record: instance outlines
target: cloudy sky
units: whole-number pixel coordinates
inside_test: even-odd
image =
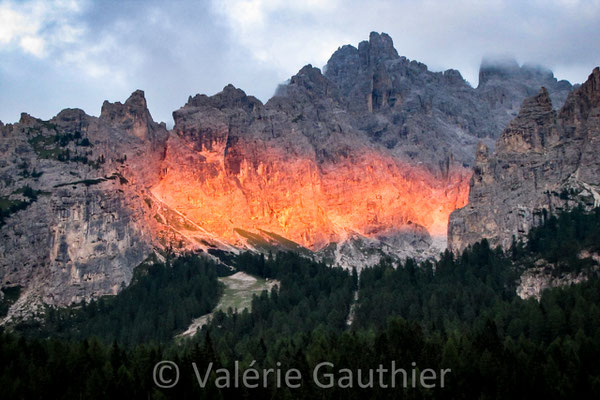
[[[480,60],[486,55],[514,55],[519,62],[532,62],[550,67],[558,78],[581,83],[600,61],[600,0],[433,0],[419,1],[397,0],[295,0],[214,0],[180,1],[0,0],[0,121],[16,122],[22,110],[46,120],[67,106],[82,108],[89,114],[98,116],[103,100],[124,101],[133,90],[144,89],[154,119],[172,124],[171,112],[184,104],[188,96],[198,93],[214,94],[230,82],[266,102],[276,87],[308,63],[322,67],[334,51],[343,44],[356,45],[374,31],[389,33],[401,55],[424,62],[434,71],[455,68],[475,87]]]

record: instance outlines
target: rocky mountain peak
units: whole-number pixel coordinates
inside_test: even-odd
[[[555,79],[553,72],[549,69],[543,66],[538,64],[528,63],[524,63],[521,67],[521,73],[524,75],[535,76],[539,76],[545,79]]]
[[[360,42],[357,48],[351,45],[345,45],[339,48],[330,58],[327,64],[326,69],[327,75],[337,76],[341,75],[344,76],[356,74],[361,70],[367,70],[375,67],[378,63],[382,61],[398,59],[399,57],[398,53],[394,47],[392,38],[388,34],[384,33],[370,32],[369,40]]]
[[[147,105],[143,91],[137,90],[131,94],[129,98],[124,103],[118,102],[112,103],[107,100],[104,101],[101,110],[100,119],[109,123],[117,123],[122,119],[129,117],[134,119],[138,119],[146,117],[148,112]]]
[[[137,109],[142,111],[147,110],[147,104],[144,91],[138,89],[131,94],[129,98],[125,101],[125,105],[132,109]]]
[[[260,101],[252,96],[248,96],[242,89],[237,88],[231,84],[226,85],[222,91],[216,94],[213,98],[218,108],[232,107],[239,108],[248,108],[253,109],[255,106],[262,105]]]
[[[567,99],[563,108],[560,113],[559,118],[566,124],[573,125],[587,119],[592,114],[598,116],[600,112],[600,68],[596,67],[589,76],[587,81],[571,93]]]
[[[334,104],[339,104],[341,97],[339,91],[339,87],[331,80],[321,73],[320,69],[308,64],[298,71],[296,75],[292,76],[288,82],[279,86],[274,97],[267,102],[267,106],[296,114],[292,117],[294,118],[302,113],[302,120],[309,116],[319,119],[319,114],[316,113],[316,108],[322,108],[329,109]],[[299,118],[296,122],[300,122]]]
[[[443,75],[444,79],[451,85],[465,85],[467,84],[463,77],[459,71],[454,69],[449,69],[445,71],[444,70]]]
[[[198,94],[193,97],[189,97],[188,101],[185,105],[185,107],[197,107],[201,108],[206,107],[219,109],[220,110],[229,108],[238,109],[242,109],[248,112],[254,111],[258,109],[263,105],[261,101],[253,96],[248,96],[242,89],[236,88],[233,84],[229,84],[222,89],[222,91],[212,96],[207,96],[202,94]]]
[[[510,124],[510,128],[525,128],[517,125],[524,121],[529,121],[533,123],[529,118],[530,112],[538,116],[535,118],[549,119],[553,118],[548,107],[553,107],[556,111],[561,108],[572,88],[571,84],[566,81],[558,81],[548,69],[542,67],[525,64],[521,66],[512,58],[506,59],[484,59],[481,65],[479,83],[477,90],[478,94],[488,103],[495,120],[495,130],[499,133]],[[546,91],[540,94],[540,87],[544,87]],[[528,99],[527,103],[523,103],[523,99]],[[517,151],[515,147],[510,151]]]
[[[393,41],[388,34],[384,33],[370,32],[369,41],[364,41],[359,44],[358,51],[362,66],[373,66],[382,61],[400,58],[393,44]]]
[[[31,127],[39,123],[39,119],[36,118],[31,116],[30,114],[24,112],[20,114],[19,125]]]
[[[353,60],[358,57],[358,50],[354,45],[347,44],[340,47],[333,53],[328,62],[332,62],[336,64],[348,64],[344,61]]]
[[[486,237],[493,246],[501,245],[507,250],[514,238],[523,239],[530,228],[543,222],[546,215],[581,205],[589,209],[600,205],[600,164],[597,155],[600,150],[600,70],[596,68],[585,83],[570,94],[558,117],[548,90],[544,87],[535,95],[524,100],[517,116],[511,121],[498,140],[493,154],[483,158],[479,150],[470,187],[468,204],[463,208],[456,210],[451,214],[448,229],[448,246],[454,250],[460,250]]]
[[[69,133],[74,133],[78,132],[81,133],[88,124],[88,120],[90,117],[82,110],[77,108],[73,109],[69,108],[61,111],[51,120],[60,130]]]
[[[558,81],[551,70],[543,66],[530,63],[525,63],[521,66],[513,57],[506,57],[494,58],[487,57],[482,60],[479,72],[479,86],[482,87],[491,82],[495,84],[499,81],[513,80],[524,81],[540,82],[540,85],[546,85],[559,86],[564,89],[571,90],[571,84],[567,81]]]
[[[303,78],[313,81],[318,81],[323,79],[320,69],[311,65],[312,64],[308,64],[303,67],[300,70],[296,75],[291,78],[291,83],[294,83]]]
[[[520,103],[515,102],[516,98],[509,98],[509,92],[521,94],[520,98],[532,96],[540,86],[547,87],[555,109],[560,109],[572,88],[571,84],[564,80],[558,81],[550,70],[542,66],[526,63],[520,66],[514,58],[484,58],[480,67],[478,89],[488,97],[494,106],[509,101],[514,105],[513,110],[517,111]]]
[[[542,116],[553,112],[552,102],[549,95],[548,90],[542,86],[538,94],[534,96],[525,99],[518,115],[515,121],[522,121],[530,119],[533,117],[537,120],[538,116]]]
[[[539,94],[535,96],[535,99],[536,103],[546,110],[548,112],[549,112],[553,109],[552,104],[552,102],[548,91],[545,87],[541,86]]]
[[[148,108],[143,90],[135,90],[124,103],[118,102],[112,103],[108,101],[104,101],[101,111],[100,117],[100,121],[104,122],[116,129],[119,129],[127,132],[144,141],[148,140],[153,141],[156,139],[154,133],[156,130],[160,130],[161,139],[166,139],[166,134],[160,126],[154,122]]]
[[[118,102],[112,103],[108,101],[104,101],[101,111],[100,119],[111,124],[124,124],[128,125],[134,121],[138,121],[142,120],[145,122],[152,122],[152,119],[150,115],[144,93],[142,90],[135,90],[124,103]]]
[[[441,73],[429,71],[426,65],[397,55],[390,37],[385,34],[372,33],[368,41],[361,42],[357,48],[349,45],[340,47],[329,60],[323,74],[330,84],[328,94],[339,93],[337,104],[342,105],[359,123],[355,125],[370,138],[408,159],[421,161],[428,166],[433,158],[435,166],[445,161],[448,152],[452,153],[456,161],[463,165],[472,166],[478,141],[483,140],[491,148],[508,123],[518,115],[524,98],[536,95],[542,85],[546,87],[555,108],[560,108],[571,89],[570,83],[556,80],[551,72],[544,68],[528,65],[520,66],[514,58],[486,58],[482,61],[480,85],[476,88],[471,87],[456,70],[450,69]],[[468,140],[457,141],[447,129],[448,124],[458,127]],[[435,144],[441,142],[449,144],[442,149]],[[412,148],[414,143],[419,143],[419,152]]]
[[[68,108],[60,111],[54,118],[55,120],[66,121],[75,120],[79,120],[83,119],[83,118],[88,115],[81,109],[77,108]]]
[[[328,94],[328,90],[331,85],[328,79],[323,76],[320,69],[308,64],[301,69],[298,73],[291,78],[289,86],[294,86],[303,91],[308,93],[313,96],[325,96]]]
[[[427,256],[437,251],[429,234],[444,235],[450,212],[465,204],[476,147],[477,156],[471,189],[472,199],[501,199],[522,181],[529,182],[523,196],[535,192],[537,183],[533,172],[503,168],[524,157],[522,153],[508,153],[511,163],[496,163],[491,145],[506,125],[517,115],[524,98],[534,96],[523,105],[522,116],[511,127],[520,141],[514,145],[534,147],[553,134],[551,104],[560,104],[571,86],[559,83],[551,76],[511,62],[499,72],[527,70],[508,79],[496,79],[491,65],[486,66],[489,80],[480,91],[467,85],[458,71],[431,72],[425,64],[399,57],[388,34],[374,33],[357,47],[343,45],[332,56],[323,72],[307,64],[265,104],[230,84],[214,96],[194,95],[174,114],[175,126],[171,132],[152,121],[143,91],[136,91],[123,103],[104,102],[100,118],[86,116],[80,109],[65,110],[49,122],[23,114],[21,124],[2,128],[0,148],[7,156],[0,161],[1,196],[13,196],[25,184],[53,195],[43,196],[24,213],[12,216],[1,232],[11,237],[0,242],[0,278],[31,287],[44,280],[51,284],[39,293],[54,297],[51,304],[68,304],[79,299],[118,291],[121,283],[130,281],[132,268],[148,254],[148,246],[235,250],[232,246],[256,248],[262,243],[294,243],[319,252],[335,242],[334,261],[359,267],[378,262],[381,248],[399,256]],[[588,84],[573,105],[577,110],[590,110],[595,89]],[[42,179],[15,180],[24,162],[43,174]],[[489,221],[490,232],[502,222],[483,220],[489,212],[466,222],[465,232]],[[41,238],[35,254],[28,251],[29,237],[15,234],[35,227],[31,237]],[[345,245],[353,236],[368,240],[371,245],[351,247],[366,255],[358,256]],[[517,176],[496,193],[489,190],[501,176]],[[44,258],[44,268],[29,268]],[[53,268],[52,276],[45,277],[46,266]],[[28,266],[15,273],[13,264]],[[534,173],[559,170],[553,166]],[[536,94],[542,85],[549,91]]]
[[[344,45],[334,52],[328,61],[324,69],[325,74],[329,77],[333,77],[337,80],[343,82],[358,74],[360,67],[360,62],[358,49],[351,45]]]
[[[496,78],[501,79],[505,79],[518,74],[520,70],[520,67],[516,59],[509,57],[496,58],[490,57],[485,57],[481,63],[479,73],[479,85],[482,86],[492,79]]]
[[[101,118],[104,118],[108,120],[115,116],[113,115],[120,112],[141,113],[147,111],[147,104],[143,90],[137,90],[132,93],[124,103],[118,102],[112,103],[107,100],[105,100],[102,106],[101,113]]]
[[[554,125],[556,118],[556,112],[553,108],[549,93],[545,87],[542,87],[537,95],[525,99],[518,115],[508,126],[503,132],[497,143],[497,152],[520,152],[543,151],[545,147],[556,142],[559,137],[558,132]]]

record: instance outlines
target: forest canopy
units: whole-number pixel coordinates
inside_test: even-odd
[[[456,255],[446,251],[438,260],[418,263],[411,259],[401,262],[388,259],[358,274],[318,262],[292,252],[271,254],[244,253],[231,258],[234,269],[265,278],[276,279],[282,284],[253,298],[252,310],[216,312],[213,320],[191,339],[174,341],[174,335],[184,329],[191,319],[213,310],[222,290],[217,277],[233,273],[227,267],[199,255],[186,255],[140,267],[132,284],[115,296],[64,310],[49,311],[42,322],[23,324],[0,334],[0,381],[7,397],[28,398],[105,398],[109,397],[148,398],[366,398],[459,399],[488,398],[597,398],[600,393],[600,286],[595,263],[581,254],[598,252],[600,225],[600,210],[587,213],[580,209],[547,218],[543,225],[532,230],[525,242],[515,243],[511,249],[492,249],[485,240]],[[411,387],[391,390],[379,387],[354,390],[335,388],[323,390],[307,379],[299,388],[218,389],[213,385],[216,375],[211,375],[206,389],[198,386],[191,363],[203,370],[212,362],[216,367],[246,369],[252,365],[262,368],[296,369],[308,377],[315,366],[324,361],[352,370],[391,364],[452,371],[444,388]],[[519,298],[516,294],[520,274],[541,257],[561,273],[587,271],[587,282],[545,290],[540,300]],[[180,366],[181,376],[176,387],[161,390],[153,381],[153,367],[160,360],[171,360]],[[352,325],[347,324],[351,307],[356,307]]]

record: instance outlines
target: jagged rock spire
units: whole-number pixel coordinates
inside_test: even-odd
[[[600,68],[596,67],[589,76],[586,82],[582,84],[579,88],[573,91],[568,97],[563,108],[560,113],[559,118],[566,124],[573,125],[588,118],[589,114],[594,110],[598,111],[600,108]]]
[[[501,245],[506,249],[512,244],[513,238],[520,239],[525,238],[528,231],[543,221],[544,215],[580,205],[587,209],[597,207],[600,188],[600,162],[598,158],[600,147],[600,69],[596,68],[583,85],[570,94],[558,117],[554,110],[547,90],[542,87],[538,94],[525,100],[517,117],[511,121],[498,140],[494,154],[484,157],[483,149],[479,148],[469,192],[469,204],[451,214],[448,229],[448,246],[457,252],[486,237],[492,246]]]
[[[549,94],[546,88],[542,87],[537,95],[528,98],[524,100],[520,111],[518,115],[503,132],[497,143],[497,152],[518,152],[541,151],[545,147],[558,140],[558,132],[555,126],[556,114],[553,108]]]

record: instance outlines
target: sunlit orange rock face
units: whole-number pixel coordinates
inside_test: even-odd
[[[468,194],[468,172],[456,169],[444,178],[437,178],[425,170],[396,160],[390,156],[365,148],[333,161],[319,164],[315,159],[259,142],[237,143],[235,147],[247,154],[259,155],[250,159],[242,156],[234,167],[227,155],[236,152],[227,147],[225,138],[203,145],[199,152],[183,138],[173,134],[168,143],[163,179],[151,190],[155,197],[215,237],[234,245],[243,245],[243,239],[235,229],[253,232],[267,231],[275,233],[316,251],[328,243],[343,240],[351,231],[371,238],[416,224],[423,226],[432,234],[445,234],[449,215],[454,209],[465,206]]]
[[[175,125],[167,141],[160,182],[152,187],[151,192],[160,205],[172,215],[177,226],[166,223],[177,235],[202,244],[206,237],[219,245],[246,246],[249,234],[275,234],[314,250],[356,234],[367,237],[389,236],[411,228],[422,233],[424,227],[430,234],[445,235],[450,212],[466,204],[470,173],[450,157],[445,162],[408,157],[404,147],[390,148],[371,140],[357,125],[356,115],[348,112],[334,86],[316,69],[308,66],[290,80],[285,95],[275,96],[265,104],[230,85],[214,96],[198,95],[190,98],[185,106],[174,112]],[[156,220],[169,220],[169,216],[161,215]]]

